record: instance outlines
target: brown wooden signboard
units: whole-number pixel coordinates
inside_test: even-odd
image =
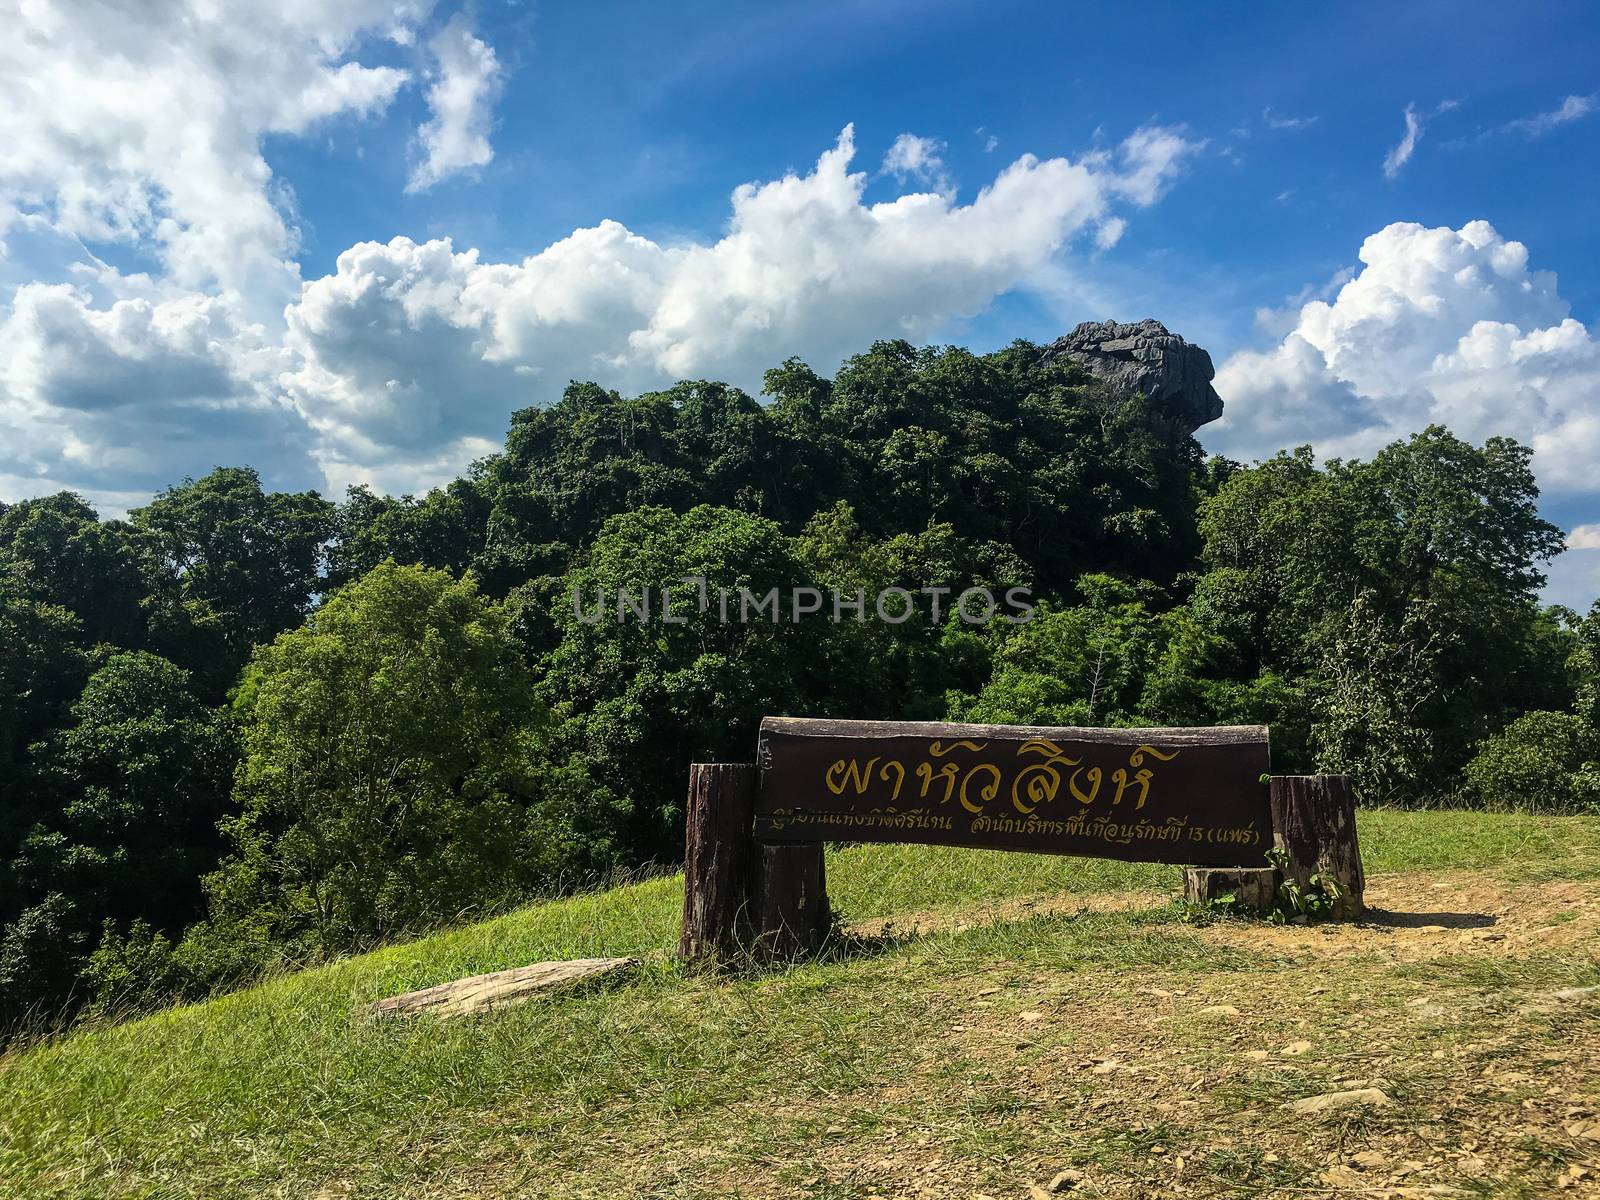
[[[1269,744],[1266,727],[1103,729],[767,718],[762,722],[757,764],[761,778],[755,799],[754,836],[765,843],[841,841],[913,842],[1227,867],[1263,867],[1274,837],[1268,796]]]

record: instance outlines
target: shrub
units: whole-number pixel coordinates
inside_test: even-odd
[[[1465,772],[1468,786],[1475,800],[1486,807],[1509,807],[1556,811],[1600,812],[1600,730],[1571,713],[1536,711],[1519,718],[1500,733],[1483,740]]]

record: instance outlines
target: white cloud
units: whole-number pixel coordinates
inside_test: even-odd
[[[314,483],[314,432],[276,381],[297,365],[284,344],[284,307],[301,293],[293,194],[266,164],[261,145],[266,136],[306,136],[333,119],[368,117],[385,109],[411,76],[402,66],[357,61],[357,56],[409,45],[433,0],[326,0],[322,3],[219,6],[207,0],[131,6],[94,0],[68,4],[39,0],[12,7],[0,51],[0,75],[10,83],[0,120],[0,497],[74,487],[120,510],[135,496],[218,464],[248,459],[281,485]],[[88,248],[109,244],[138,267],[115,269]],[[434,43],[446,68],[452,25]]]
[[[42,213],[59,231],[76,238],[153,248],[173,284],[186,289],[220,285],[259,299],[259,311],[271,311],[294,292],[294,233],[283,212],[284,194],[259,151],[264,134],[302,134],[315,122],[342,114],[367,115],[386,106],[407,77],[403,70],[342,60],[364,30],[417,20],[423,5],[380,0],[335,0],[317,4],[222,6],[201,1],[132,6],[93,0],[59,5],[42,1],[13,6],[0,47],[0,75],[11,83],[0,111],[0,210]]]
[[[1590,523],[1577,526],[1567,535],[1566,546],[1568,550],[1600,550],[1600,524]]]
[[[1194,145],[1170,130],[1140,130],[1115,154],[1089,163],[1021,156],[965,206],[949,196],[923,192],[873,204],[862,202],[868,176],[849,170],[855,150],[849,127],[809,173],[736,188],[726,235],[715,241],[662,245],[611,221],[581,229],[518,263],[486,263],[446,241],[363,243],[341,254],[334,274],[308,283],[289,313],[288,348],[297,364],[280,382],[322,439],[317,458],[331,479],[413,480],[420,474],[447,475],[500,436],[510,408],[554,399],[570,378],[592,379],[627,392],[689,377],[715,376],[756,390],[763,370],[796,353],[826,372],[876,336],[926,338],[953,320],[974,315],[1001,293],[1028,283],[1075,235],[1115,228],[1117,202],[1153,203]]]
[[[1395,178],[1412,156],[1422,133],[1422,124],[1414,105],[1408,104],[1404,113],[1405,130],[1402,138],[1386,155],[1383,162],[1383,171],[1387,178]]]
[[[1404,113],[1404,132],[1401,140],[1386,155],[1383,162],[1383,170],[1386,178],[1394,179],[1412,157],[1430,120],[1459,108],[1462,101],[1455,99],[1446,99],[1437,104],[1429,113],[1419,113],[1414,104],[1408,104]]]
[[[124,508],[129,497],[226,462],[251,461],[277,486],[367,479],[407,490],[442,480],[499,443],[512,408],[553,400],[574,376],[633,391],[688,376],[720,376],[757,389],[763,369],[796,352],[827,370],[878,335],[925,338],[1016,288],[1031,286],[1070,241],[1115,241],[1129,210],[1155,202],[1198,146],[1177,129],[1142,128],[1119,147],[1081,160],[1018,158],[964,205],[947,185],[868,204],[849,129],[810,172],[737,188],[723,236],[665,245],[609,221],[577,230],[519,262],[487,262],[444,239],[355,244],[330,276],[301,281],[292,194],[266,164],[262,142],[383,111],[410,77],[394,60],[431,62],[415,184],[489,162],[490,104],[504,76],[495,54],[459,16],[428,35],[429,0],[357,0],[223,7],[202,0],[133,9],[103,0],[60,6],[29,0],[0,40],[0,76],[15,83],[0,118],[0,497],[71,487]],[[901,138],[888,163],[907,178],[941,179],[940,145]]]
[[[1309,127],[1319,119],[1315,116],[1307,117],[1288,117],[1274,112],[1270,105],[1263,109],[1262,118],[1265,124],[1271,129],[1294,131]]]
[[[30,284],[17,291],[0,331],[0,484],[13,494],[36,493],[70,487],[115,500],[133,489],[153,490],[245,455],[268,474],[305,480],[310,441],[300,416],[258,385],[281,365],[281,350],[263,339],[260,327],[244,325],[228,301],[190,293],[159,301],[138,297],[96,308],[87,289],[65,285]]]
[[[1187,159],[1200,152],[1208,144],[1206,140],[1191,141],[1184,126],[1146,126],[1137,130],[1119,146],[1116,158],[1121,168],[1112,181],[1112,189],[1142,207],[1156,203],[1179,175]]]
[[[1127,223],[1125,219],[1118,217],[1113,217],[1100,222],[1095,237],[1096,248],[1103,250],[1112,248],[1121,238],[1126,229]]]
[[[893,175],[902,183],[915,180],[942,194],[953,189],[941,155],[946,145],[941,141],[903,132],[895,140],[886,154],[882,166],[883,173]]]
[[[437,67],[426,96],[431,116],[418,130],[418,142],[424,155],[408,181],[407,191],[424,190],[452,174],[482,167],[494,159],[489,137],[493,105],[503,85],[504,73],[493,48],[475,36],[466,17],[458,13],[428,43]]]
[[[1367,238],[1359,253],[1362,269],[1328,300],[1306,302],[1276,348],[1233,354],[1219,369],[1215,386],[1227,405],[1223,419],[1202,432],[1208,447],[1242,457],[1265,455],[1287,445],[1310,442],[1325,454],[1364,454],[1437,421],[1473,440],[1505,434],[1532,446],[1540,482],[1550,490],[1576,492],[1594,489],[1594,462],[1600,459],[1600,342],[1568,313],[1552,273],[1529,270],[1527,248],[1504,238],[1485,221],[1474,221],[1457,230],[1397,222]]]
[[[1542,137],[1561,126],[1581,119],[1600,109],[1600,92],[1586,96],[1568,95],[1557,109],[1530,117],[1511,121],[1501,127],[1500,132],[1520,134],[1531,139]]]

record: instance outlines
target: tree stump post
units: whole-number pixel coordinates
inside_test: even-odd
[[[1189,904],[1202,905],[1218,901],[1228,896],[1233,897],[1233,907],[1240,912],[1263,917],[1272,911],[1276,898],[1278,874],[1275,868],[1224,868],[1190,867],[1185,869],[1185,899]]]
[[[831,913],[826,893],[824,849],[821,843],[799,844],[758,844],[757,883],[753,902],[757,942],[764,954],[783,960],[813,953],[820,948],[831,926]]]
[[[749,764],[691,764],[686,813],[683,915],[679,954],[686,960],[728,962],[750,935],[749,902],[754,872],[753,814],[758,768]]]
[[[1314,873],[1336,880],[1342,892],[1333,914],[1342,919],[1358,917],[1364,912],[1364,876],[1357,835],[1354,788],[1349,775],[1320,775],[1312,776],[1270,776],[1269,793],[1275,847],[1287,856],[1289,873],[1303,886]]]

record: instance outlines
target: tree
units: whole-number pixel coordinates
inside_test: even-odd
[[[1015,616],[1026,597],[1006,603],[1011,588],[1029,588],[1030,571],[1007,546],[961,538],[945,523],[879,540],[866,533],[848,504],[843,502],[815,516],[792,544],[810,582],[846,598],[864,596],[863,620],[841,611],[842,620],[831,625],[819,650],[818,676],[822,686],[814,701],[818,714],[842,718],[943,719],[948,691],[975,691],[989,674],[989,640],[978,627],[962,621],[955,610],[960,597],[970,588],[984,589],[996,601],[995,621]],[[915,614],[903,621],[884,620],[877,611],[877,597],[886,596],[885,609],[893,618],[907,602],[889,592],[896,587],[911,595]],[[983,615],[985,600],[973,599],[971,612]]]
[[[320,571],[323,548],[332,532],[333,506],[314,492],[272,493],[263,491],[258,474],[250,468],[218,468],[200,480],[188,480],[159,494],[148,506],[131,511],[133,525],[149,533],[168,566],[180,580],[185,597],[205,605],[217,617],[230,676],[249,656],[251,649],[301,622],[321,584]]]
[[[214,866],[222,848],[215,824],[227,808],[236,758],[234,731],[228,715],[208,708],[193,695],[188,674],[160,656],[138,651],[113,653],[93,672],[71,710],[71,723],[35,750],[44,788],[56,798],[53,815],[29,841],[54,843],[45,854],[24,845],[23,866],[43,890],[63,890],[98,927],[103,916],[125,924],[137,916],[165,929],[177,929],[199,914],[199,877]]]
[[[14,921],[28,902],[15,875],[15,857],[26,832],[50,810],[37,789],[28,748],[64,721],[71,702],[88,672],[87,657],[78,645],[82,627],[67,609],[30,599],[14,565],[0,564],[0,929]]]
[[[1308,447],[1230,474],[1200,507],[1207,573],[1195,585],[1194,612],[1235,647],[1237,677],[1269,673],[1320,696],[1316,741],[1321,769],[1355,771],[1387,799],[1407,799],[1452,787],[1475,742],[1529,708],[1562,708],[1570,701],[1570,683],[1563,665],[1571,640],[1538,606],[1534,590],[1544,582],[1537,566],[1560,550],[1560,531],[1538,516],[1529,450],[1501,437],[1475,447],[1435,426],[1362,462],[1333,461],[1318,469]]]
[[[1068,607],[1044,606],[1032,621],[1011,631],[995,651],[992,675],[977,697],[953,705],[958,719],[995,723],[1035,723],[1083,726],[1202,723],[1209,716],[1209,700],[1201,681],[1221,650],[1221,641],[1194,622],[1184,610],[1154,611],[1161,592],[1150,584],[1137,585],[1102,574],[1091,574],[1078,581],[1082,604]]]
[[[1501,732],[1483,740],[1464,774],[1477,802],[1489,808],[1514,808],[1563,812],[1579,811],[1600,812],[1600,732],[1592,723],[1570,713],[1535,711],[1523,715]]]
[[[364,485],[351,487],[333,517],[333,536],[328,548],[327,588],[331,589],[355,580],[387,558],[403,565],[423,565],[463,574],[483,552],[488,504],[475,474],[434,489],[420,500],[408,495],[397,498],[377,495]]]
[[[36,822],[22,840],[15,859],[16,886],[25,909],[13,920],[12,945],[49,930],[56,943],[50,971],[34,970],[25,987],[14,970],[11,987],[23,989],[29,1003],[64,1001],[95,942],[105,929],[125,930],[137,920],[174,932],[200,914],[200,876],[215,865],[221,848],[215,824],[226,806],[235,759],[230,720],[202,705],[192,694],[187,674],[158,656],[138,651],[111,653],[89,678],[70,712],[70,723],[35,748],[33,773],[40,799]]]
[[[690,761],[746,761],[752,753],[761,716],[812,712],[824,622],[775,620],[771,608],[742,620],[743,592],[762,602],[774,588],[787,605],[793,588],[810,583],[776,523],[725,508],[699,506],[682,515],[658,506],[614,517],[595,540],[584,563],[569,572],[551,614],[558,630],[555,647],[540,663],[541,692],[552,706],[566,704],[571,715],[561,740],[594,776],[626,800],[631,811],[626,845],[638,859],[668,858],[681,852],[681,810],[687,766]],[[648,621],[618,607],[623,592],[636,602],[648,594]],[[662,595],[669,589],[677,623],[661,620]],[[730,620],[721,621],[721,589],[730,597]],[[699,586],[684,579],[705,580],[706,607]]]
[[[10,565],[15,583],[41,602],[69,610],[77,615],[86,644],[105,642],[129,648],[144,648],[148,638],[149,600],[155,584],[156,566],[149,541],[124,522],[100,522],[96,513],[79,495],[67,493],[17,503],[0,514],[0,560]]]
[[[215,924],[243,941],[255,938],[320,954],[351,950],[457,917],[468,909],[501,904],[553,883],[562,870],[581,866],[567,822],[572,796],[553,785],[541,793],[537,770],[542,715],[503,608],[482,596],[471,578],[457,581],[444,572],[385,563],[328,596],[302,627],[284,633],[256,652],[237,695],[244,755],[235,794],[241,810],[223,824],[233,853],[208,882]]]
[[[1568,668],[1575,697],[1575,712],[1590,724],[1600,728],[1600,600],[1596,600],[1583,620],[1574,622],[1575,643],[1568,656]]]

